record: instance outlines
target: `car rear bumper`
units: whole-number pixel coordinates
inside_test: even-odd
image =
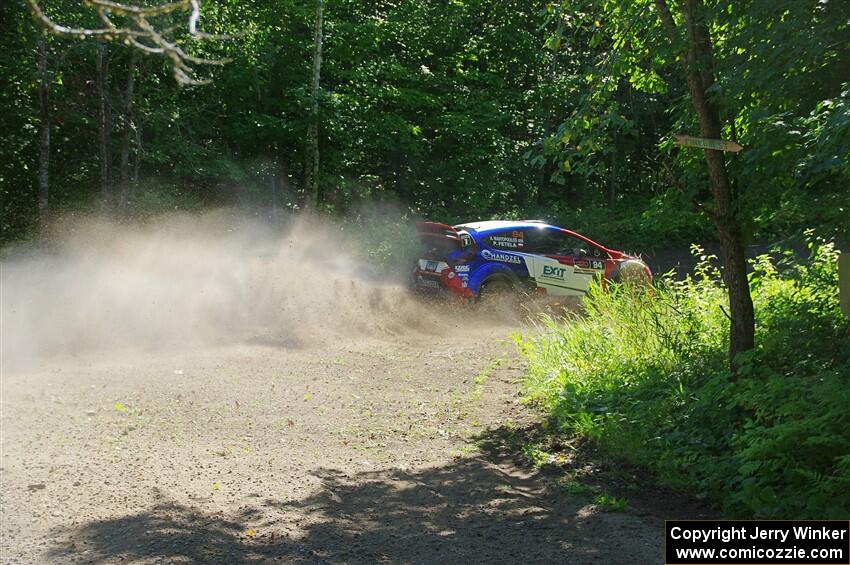
[[[427,296],[449,298],[463,299],[465,300],[474,297],[472,291],[464,287],[459,277],[455,277],[449,278],[440,274],[416,269],[413,273],[410,282],[410,286],[411,290],[418,294]]]

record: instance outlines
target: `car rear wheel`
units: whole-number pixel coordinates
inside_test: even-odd
[[[518,293],[513,282],[502,276],[489,279],[483,283],[478,295],[478,303],[479,307],[496,314],[510,314],[515,308],[518,301]]]

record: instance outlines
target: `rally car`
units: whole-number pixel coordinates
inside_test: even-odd
[[[418,227],[422,244],[420,256],[412,274],[411,285],[418,291],[444,293],[469,301],[480,299],[486,296],[514,291],[557,297],[579,297],[585,294],[594,278],[618,281],[633,279],[651,280],[652,275],[647,265],[639,258],[604,246],[578,233],[535,220],[520,221],[482,221],[451,226],[432,222],[421,222]]]

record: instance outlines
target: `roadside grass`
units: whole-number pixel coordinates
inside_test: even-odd
[[[457,459],[470,456],[477,455],[480,451],[479,446],[473,443],[471,443],[460,447],[450,452],[450,456]]]
[[[850,339],[845,335],[847,324],[838,307],[836,252],[833,246],[810,236],[810,260],[804,264],[792,264],[786,254],[776,261],[764,256],[754,259],[751,281],[757,317],[757,348],[738,357],[739,371],[735,377],[726,369],[726,296],[714,258],[695,248],[699,263],[693,274],[682,280],[663,275],[651,290],[634,286],[594,287],[584,302],[585,315],[567,314],[567,319],[543,317],[539,335],[517,339],[530,364],[525,384],[528,399],[549,411],[557,433],[592,441],[602,452],[648,469],[662,482],[720,504],[727,516],[766,518],[846,518],[850,513]],[[531,460],[542,461],[542,454],[529,450]],[[601,504],[616,508],[616,499]]]
[[[627,500],[625,498],[613,496],[605,494],[601,494],[594,499],[594,504],[606,511],[613,512],[622,512],[627,510],[628,506]]]
[[[601,492],[601,488],[595,485],[591,485],[586,483],[581,482],[574,476],[566,475],[556,480],[556,486],[559,492],[566,496],[584,496],[589,497]]]
[[[487,381],[492,376],[493,372],[501,366],[504,362],[504,358],[497,358],[492,361],[474,377],[473,382],[474,383],[470,397],[472,401],[476,402],[480,400],[482,394]]]
[[[632,508],[625,495],[636,495],[639,500],[638,507],[644,510],[652,506],[652,502],[640,501],[643,487],[639,477],[635,475],[635,469],[601,453],[588,443],[574,438],[567,438],[551,426],[538,424],[518,426],[511,422],[507,422],[493,429],[489,429],[478,436],[475,454],[493,461],[511,460],[513,464],[537,474],[546,482],[550,497],[563,498],[562,502],[579,508],[589,506],[605,512],[629,512]],[[677,500],[682,500],[681,494],[675,493],[673,497]]]

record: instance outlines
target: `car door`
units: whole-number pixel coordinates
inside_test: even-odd
[[[482,240],[484,247],[481,254],[486,261],[492,261],[500,266],[500,270],[509,270],[516,278],[523,282],[533,277],[532,270],[528,263],[528,257],[526,251],[526,230],[522,228],[508,228],[488,234]]]
[[[582,296],[587,293],[591,281],[604,271],[606,252],[582,239],[556,228],[543,227],[529,234],[529,251],[534,254],[533,265],[534,274],[537,285],[546,290],[547,294],[557,296]]]

